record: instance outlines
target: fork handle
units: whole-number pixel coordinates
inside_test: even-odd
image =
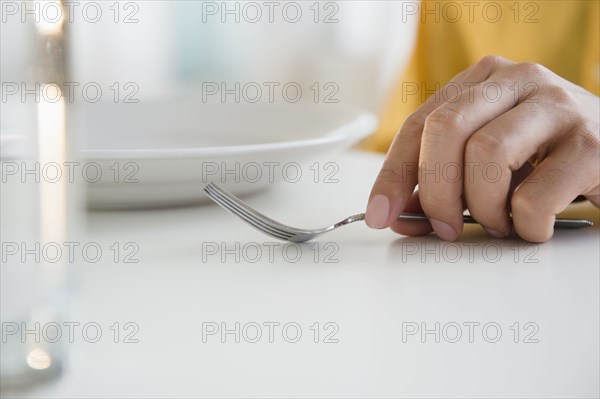
[[[559,228],[570,228],[572,229],[592,226],[593,224],[592,220],[582,219],[571,219],[557,218],[554,223],[554,227]],[[398,218],[398,220],[405,221],[428,221],[427,216],[423,214],[409,213],[402,213]],[[472,216],[468,215],[463,215],[463,222],[467,224],[479,224]]]

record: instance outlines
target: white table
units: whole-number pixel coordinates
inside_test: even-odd
[[[105,255],[100,262],[77,265],[78,277],[70,321],[99,323],[104,334],[98,343],[89,343],[77,336],[70,346],[70,362],[59,380],[16,396],[49,397],[309,397],[430,397],[439,396],[466,397],[597,397],[599,393],[599,227],[576,231],[558,231],[550,242],[533,247],[520,240],[492,240],[477,226],[468,227],[458,244],[443,243],[433,236],[418,238],[401,237],[389,231],[372,231],[359,222],[322,238],[317,246],[275,247],[272,261],[264,242],[274,242],[214,205],[183,208],[126,212],[91,212],[88,217],[89,239],[108,247],[113,242],[138,244],[137,263],[117,262]],[[373,180],[383,159],[380,155],[352,151],[332,158],[339,164],[338,184],[314,183],[310,177],[294,184],[286,183],[247,198],[248,202],[278,220],[302,227],[317,227],[363,210]],[[598,227],[599,211],[588,204],[573,206],[567,216],[593,218]],[[202,335],[223,321],[232,330],[240,322],[240,343],[233,334]],[[124,343],[126,321],[138,325],[137,343]],[[241,250],[227,255],[211,254],[217,244]],[[113,343],[114,333],[108,327],[119,321],[119,343]],[[439,343],[434,332],[421,336],[423,328],[433,330],[439,322]],[[262,258],[252,264],[258,244],[263,251]],[[300,247],[302,257],[296,264],[290,261]],[[293,342],[298,325],[303,333],[298,342]],[[263,335],[255,344],[257,323]],[[315,321],[320,331],[315,344]],[[269,324],[275,333],[269,343]]]

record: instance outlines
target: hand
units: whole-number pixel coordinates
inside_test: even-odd
[[[366,223],[373,228],[391,227],[395,232],[406,235],[423,235],[433,230],[444,240],[455,240],[463,229],[462,215],[465,208],[493,237],[505,237],[512,232],[509,216],[511,212],[516,233],[527,241],[542,242],[552,237],[555,215],[563,210],[581,193],[596,205],[600,206],[600,98],[560,77],[544,67],[533,63],[517,63],[495,56],[488,56],[458,75],[439,92],[433,95],[405,121],[390,148],[385,161],[372,189],[366,213]],[[424,212],[431,222],[400,222],[395,219],[401,212]],[[418,182],[418,191],[413,192]]]

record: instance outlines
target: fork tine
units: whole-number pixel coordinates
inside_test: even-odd
[[[239,217],[244,221],[262,232],[277,238],[287,240],[290,236],[281,232],[271,229],[267,226],[260,223],[255,219],[251,218],[246,214],[241,211],[240,208],[234,206],[211,193],[210,197],[216,202],[224,208]]]
[[[260,213],[232,194],[210,182],[206,188],[205,186],[205,191],[208,190],[221,199],[245,214],[250,218],[263,225],[274,230],[284,234],[293,235],[297,233],[296,229],[284,225]]]
[[[207,189],[211,192],[211,198],[217,200],[224,205],[227,204],[227,210],[235,211],[238,216],[242,217],[246,220],[255,222],[265,228],[281,235],[290,236],[296,234],[292,231],[277,227],[274,223],[276,222],[269,223],[269,220],[263,220],[262,218],[269,219],[255,211],[252,214],[252,208],[248,209],[244,207],[233,198],[230,197],[216,190]]]
[[[230,205],[226,204],[218,203],[221,205],[227,210],[231,212],[253,227],[266,234],[279,239],[285,240],[289,240],[291,237],[291,235],[284,235],[283,233],[279,233],[268,228],[256,222],[252,219],[250,219],[236,208],[231,207]]]
[[[292,236],[286,234],[280,233],[262,225],[258,223],[254,220],[249,218],[244,214],[239,212],[238,208],[234,208],[227,204],[221,204],[225,209],[231,212],[253,227],[259,230],[264,233],[277,238],[287,240]]]
[[[209,184],[204,189],[210,198],[226,209],[233,213],[254,227],[270,235],[281,239],[288,240],[296,234],[290,231],[284,230],[270,223],[271,220],[255,211],[256,215],[250,210],[242,207],[242,205],[237,203],[234,198],[230,198],[219,190]],[[262,220],[258,215],[261,216],[268,220]]]
[[[208,188],[204,190],[209,196],[212,199],[224,208],[241,218],[246,222],[251,224],[252,226],[265,232],[275,234],[282,237],[287,237],[289,233],[274,228],[270,228],[269,224],[262,223],[259,219],[247,212],[228,197]]]

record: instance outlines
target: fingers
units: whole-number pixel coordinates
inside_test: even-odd
[[[490,79],[464,92],[456,102],[446,102],[430,114],[424,126],[419,161],[419,189],[421,206],[429,218],[437,235],[446,240],[455,240],[463,229],[462,207],[464,166],[464,154],[466,143],[474,133],[488,123],[511,109],[518,103],[519,99],[512,95],[502,95],[503,87],[505,94],[510,83],[505,81],[495,82],[490,80],[499,78],[492,75]],[[494,94],[494,101],[490,100],[489,86],[501,94]]]
[[[418,169],[422,134],[427,118],[444,101],[444,96],[438,92],[430,97],[418,110],[405,121],[389,150],[385,161],[372,189],[366,212],[365,220],[368,226],[374,228],[384,228],[389,226],[405,208],[418,181]],[[461,73],[439,92],[443,92],[449,85],[461,87],[466,83],[473,85],[485,80],[498,68],[513,63],[499,57],[487,57],[480,62]]]
[[[396,233],[408,236],[417,236],[427,234],[431,232],[432,228],[430,223],[426,221],[396,221],[391,224],[390,228]],[[423,211],[420,205],[418,191],[411,196],[404,209],[403,212],[414,213],[422,213]]]
[[[470,213],[486,230],[490,235],[499,238],[509,235],[512,229],[507,201],[514,173],[533,156],[537,154],[551,143],[557,141],[572,129],[571,124],[550,106],[541,107],[536,103],[525,102],[501,115],[487,124],[470,137],[465,148],[465,172],[463,182],[463,190]]]
[[[394,141],[372,190],[365,220],[369,226],[379,228],[391,226],[394,231],[409,235],[426,234],[431,228],[444,240],[455,240],[463,229],[463,208],[466,203],[475,219],[492,235],[502,238],[511,232],[510,213],[512,209],[514,226],[520,236],[531,241],[544,241],[552,236],[555,213],[562,211],[579,193],[600,204],[598,125],[598,97],[568,82],[539,65],[530,63],[517,64],[495,57],[488,57],[459,75],[441,91],[458,84],[458,98],[440,100],[439,92],[429,98],[404,124]],[[406,223],[395,220],[403,210],[424,211],[430,222]],[[541,160],[537,168],[519,184],[529,171],[524,165],[528,159]],[[489,87],[500,92],[499,96],[489,97]],[[466,82],[471,82],[469,89],[459,89]],[[509,196],[515,185],[519,186],[509,201]],[[418,183],[418,194],[412,192]]]
[[[600,166],[598,159],[598,132],[580,131],[573,132],[561,145],[555,147],[545,159],[536,167],[532,173],[517,189],[512,196],[511,205],[515,230],[520,237],[532,242],[542,242],[551,238],[553,234],[553,227],[555,216],[566,208],[579,193],[591,193],[597,189]]]
[[[426,116],[425,114],[415,114],[405,122],[399,134],[395,137],[382,167],[372,189],[365,217],[365,221],[369,227],[382,229],[389,226],[393,221],[403,210],[414,189],[417,179],[417,168],[420,143],[420,130]]]

